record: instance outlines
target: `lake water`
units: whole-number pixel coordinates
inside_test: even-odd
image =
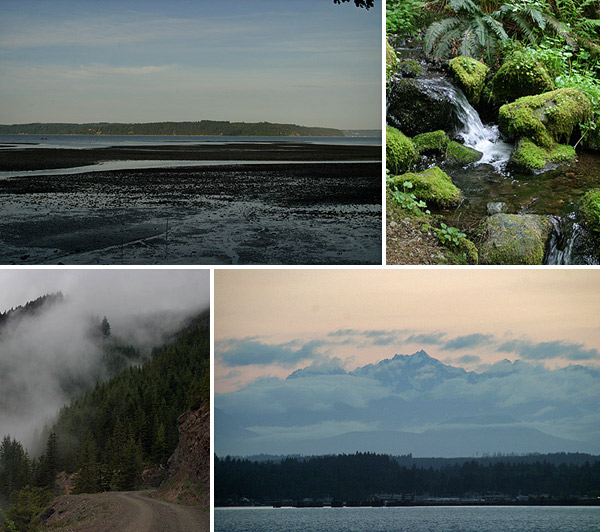
[[[214,512],[214,532],[598,532],[600,528],[600,507],[542,507],[536,506],[522,507],[497,506],[493,507],[415,507],[391,508],[217,508]]]

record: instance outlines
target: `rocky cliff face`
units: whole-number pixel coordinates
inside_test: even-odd
[[[210,502],[210,410],[208,406],[203,406],[196,410],[189,411],[178,418],[179,442],[175,451],[168,461],[168,477],[159,490],[159,496],[164,499],[191,504],[198,504],[208,506]]]

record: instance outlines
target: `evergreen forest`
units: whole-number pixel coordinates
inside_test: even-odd
[[[6,125],[0,125],[0,134],[70,135],[156,135],[161,136],[180,135],[195,136],[199,135],[208,136],[344,136],[342,132],[336,129],[264,122],[254,123],[203,120],[192,122],[123,123],[87,123],[83,124],[63,123],[41,123]]]
[[[104,360],[113,378],[98,381],[94,387],[76,395],[57,415],[55,422],[43,428],[44,451],[38,456],[30,456],[21,443],[5,434],[0,444],[0,501],[10,501],[6,515],[5,530],[35,531],[41,514],[56,492],[57,473],[62,472],[72,476],[73,493],[91,493],[113,490],[131,490],[140,487],[142,470],[147,467],[165,467],[178,442],[177,419],[184,412],[210,403],[210,335],[208,314],[204,313],[194,319],[164,345],[154,348],[149,358],[142,357],[136,348],[112,344],[106,351]],[[100,336],[110,335],[110,325],[105,317],[95,323]],[[30,312],[42,304],[29,305]]]
[[[357,453],[352,455],[343,455],[312,457],[289,457],[279,460],[255,461],[231,457],[215,458],[215,505],[238,504],[244,500],[262,503],[285,500],[300,501],[306,498],[316,500],[328,498],[348,502],[372,501],[376,494],[396,494],[410,499],[416,496],[443,497],[464,497],[468,495],[496,493],[516,497],[522,494],[562,501],[585,496],[597,498],[600,494],[600,457],[584,456],[585,462],[577,456],[559,455],[452,460],[441,460],[436,467],[421,464],[416,460],[372,453]]]

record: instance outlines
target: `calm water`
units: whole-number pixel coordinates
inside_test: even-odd
[[[99,148],[115,146],[158,145],[221,144],[245,142],[281,142],[350,145],[370,145],[381,146],[383,137],[255,137],[233,136],[148,136],[74,135],[0,135],[0,144],[11,144],[18,143],[23,147],[74,148]]]
[[[396,508],[240,508],[214,509],[214,532],[220,532],[598,532],[600,528],[600,507],[410,507]]]

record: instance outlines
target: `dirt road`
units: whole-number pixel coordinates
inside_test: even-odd
[[[130,532],[208,532],[210,527],[210,516],[208,510],[197,507],[185,506],[150,498],[148,492],[116,492],[90,495],[63,496],[58,498],[53,506],[55,512],[45,523],[50,530],[60,530],[64,532],[107,532],[111,531]]]

